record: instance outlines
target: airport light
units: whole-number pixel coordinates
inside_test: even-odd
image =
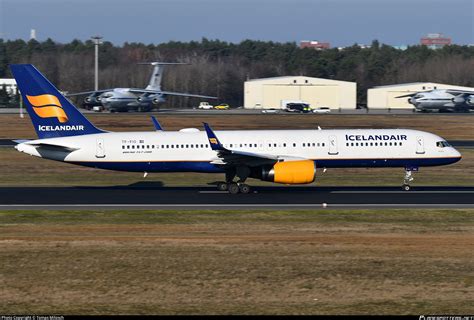
[[[103,37],[96,35],[97,36],[92,36],[91,39],[93,39],[95,47],[95,83],[94,90],[97,91],[98,89],[98,50],[99,44],[103,43],[102,42],[101,40]]]

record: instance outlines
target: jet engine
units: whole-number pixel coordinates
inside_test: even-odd
[[[138,97],[137,100],[138,103],[150,103],[154,105],[157,105],[165,101],[164,100],[161,95],[153,95],[145,94]]]
[[[468,105],[473,106],[474,104],[474,96],[471,95],[466,101]]]
[[[461,95],[462,96],[457,96],[453,98],[452,97],[452,102],[456,105],[460,105],[465,103],[467,102],[465,98]]]
[[[99,96],[88,96],[84,98],[84,102],[87,103],[100,103],[101,99],[101,97]]]
[[[300,161],[292,161],[278,162],[272,166],[263,166],[259,168],[260,170],[256,174],[252,174],[253,177],[266,181],[285,184],[307,184],[313,182],[315,179],[316,169],[316,165],[314,161],[308,160],[302,160]]]

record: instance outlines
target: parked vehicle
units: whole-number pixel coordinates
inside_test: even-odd
[[[199,107],[198,105],[198,109],[203,109],[207,110],[215,108],[207,102],[200,102]]]
[[[220,104],[216,106],[215,105],[214,109],[221,110],[225,110],[230,108],[231,107],[227,104]]]
[[[311,113],[312,111],[308,104],[302,103],[288,103],[285,110],[288,112],[301,113]]]
[[[328,107],[318,107],[320,108],[313,109],[313,113],[322,114],[326,114],[331,112],[331,109]]]
[[[281,109],[271,108],[267,109],[264,109],[260,112],[265,113],[279,113]]]
[[[289,104],[307,104],[309,107],[309,103],[305,101],[301,100],[282,100],[281,99],[280,104],[281,109],[286,109]]]

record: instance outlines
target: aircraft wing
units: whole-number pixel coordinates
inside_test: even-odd
[[[267,164],[274,164],[281,161],[302,160],[308,160],[306,159],[289,156],[278,156],[261,153],[248,152],[228,149],[222,145],[213,131],[207,123],[204,123],[204,125],[211,148],[217,152],[217,158],[210,163],[223,166],[231,166],[245,165],[250,167],[259,166]]]
[[[217,97],[211,96],[199,95],[186,93],[182,93],[166,91],[151,90],[136,88],[127,88],[129,93],[130,92],[136,94],[146,94],[144,93],[155,94],[168,95],[181,96],[201,98],[208,99],[218,99]],[[115,88],[108,88],[110,89],[105,89],[94,91],[86,91],[74,93],[67,94],[66,96],[71,97],[69,96],[89,95],[94,93],[99,94],[110,91],[114,91]]]
[[[410,97],[414,96],[420,92],[416,92],[408,94],[395,97],[395,98],[399,98]]]
[[[468,95],[474,95],[474,91],[461,90],[453,89],[445,89],[446,93],[453,95],[457,95],[461,94]]]
[[[142,94],[146,93],[153,94],[170,95],[179,96],[193,97],[209,99],[219,99],[216,97],[210,96],[200,95],[185,93],[172,92],[168,91],[164,91],[141,89],[129,88],[129,92],[136,94]]]
[[[90,91],[79,92],[75,93],[68,94],[64,95],[68,97],[70,96],[87,95],[94,93],[100,94],[106,92],[115,90],[113,89],[102,89],[104,90]]]

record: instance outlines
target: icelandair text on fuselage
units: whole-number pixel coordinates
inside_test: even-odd
[[[62,125],[50,126],[38,125],[39,131],[82,131],[84,130],[84,126],[82,125]]]
[[[346,141],[380,141],[399,140],[407,140],[407,136],[405,135],[345,135],[346,139]]]

